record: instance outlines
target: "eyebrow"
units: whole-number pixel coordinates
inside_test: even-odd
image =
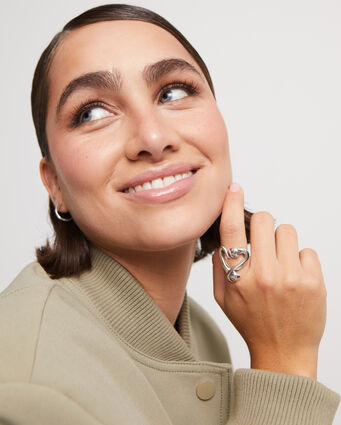
[[[188,71],[193,72],[202,77],[199,71],[191,64],[183,59],[172,58],[170,59],[165,59],[149,65],[146,65],[142,73],[147,85],[151,85],[152,84],[164,76],[174,71]]]
[[[100,71],[88,73],[80,76],[70,81],[64,90],[59,100],[56,111],[57,119],[59,115],[62,108],[71,94],[78,90],[82,88],[89,88],[110,89],[114,91],[119,91],[121,87],[122,83],[120,74],[113,70],[112,72],[106,71]]]
[[[61,95],[57,107],[56,112],[57,120],[62,108],[71,94],[83,88],[89,88],[108,89],[118,93],[121,89],[123,80],[122,75],[115,67],[112,71],[98,71],[84,74],[70,81]],[[164,59],[150,65],[146,65],[142,72],[143,77],[149,87],[150,86],[164,76],[174,71],[188,71],[193,72],[200,76],[203,79],[201,74],[196,67],[183,59],[173,58],[168,59]]]

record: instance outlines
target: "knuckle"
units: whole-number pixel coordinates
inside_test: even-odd
[[[322,281],[318,277],[311,274],[307,275],[306,275],[302,278],[302,282],[305,287],[309,290],[314,291],[320,291],[320,290],[322,287]]]
[[[282,283],[283,287],[287,290],[293,290],[297,289],[299,280],[298,275],[291,272],[285,274],[282,279]]]
[[[232,222],[228,222],[230,223],[224,223],[224,224],[221,229],[221,233],[225,235],[226,236],[234,235],[239,232],[239,228],[237,224]]]
[[[275,284],[276,282],[276,278],[275,274],[267,269],[263,268],[259,268],[256,272],[255,280],[257,285],[260,289],[267,290],[271,289]]]
[[[324,283],[323,278],[310,273],[304,273],[296,279],[296,288],[299,288],[310,297],[317,298],[326,297],[326,289]]]
[[[310,281],[308,285],[306,285],[306,289],[309,296],[314,298],[316,299],[321,297],[325,298],[326,296],[326,290],[324,286],[319,282],[314,281]]]

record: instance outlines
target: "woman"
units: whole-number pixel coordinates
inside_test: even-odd
[[[224,122],[215,102],[212,83],[205,65],[197,53],[177,30],[161,17],[145,9],[123,5],[106,5],[88,11],[69,22],[44,51],[36,68],[32,91],[33,118],[43,156],[40,166],[42,180],[50,196],[50,214],[55,232],[55,241],[37,250],[37,262],[27,266],[1,295],[1,374],[0,417],[3,423],[20,424],[196,424],[331,424],[340,398],[316,380],[318,348],[325,324],[325,289],[318,257],[312,249],[298,251],[297,234],[291,225],[280,225],[274,234],[273,216],[266,212],[251,214],[244,210],[243,190],[232,179],[228,140]],[[251,369],[235,371],[233,379],[228,349],[220,331],[203,309],[186,295],[186,285],[192,262],[213,252],[214,293],[216,301],[246,341],[250,352]],[[243,256],[232,257],[234,247]],[[249,259],[248,241],[253,249]]]

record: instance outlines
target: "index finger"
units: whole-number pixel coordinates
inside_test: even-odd
[[[238,183],[230,183],[224,202],[222,211],[220,227],[220,236],[221,244],[228,250],[232,248],[242,248],[247,249],[247,242],[245,226],[244,209],[244,192]],[[228,262],[234,267],[241,260],[239,259],[232,259]]]

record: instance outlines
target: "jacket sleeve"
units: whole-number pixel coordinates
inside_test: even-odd
[[[50,388],[38,385],[32,384],[14,382],[0,384],[0,425],[36,425],[40,424],[57,425],[102,425],[99,421],[88,413],[85,408],[81,406],[65,395]]]
[[[331,425],[339,403],[340,396],[320,383],[310,378],[255,369],[239,369],[234,373],[231,391],[232,395],[232,405],[229,409],[229,419],[226,425]],[[191,322],[193,337],[193,344],[196,350],[197,358],[214,362],[231,363],[231,359],[225,337],[212,319],[200,305],[193,300],[189,298],[191,305]]]
[[[233,381],[234,393],[233,405],[230,417],[226,425],[331,425],[333,421],[340,399],[339,395],[325,387],[324,385],[309,378],[253,369],[240,369],[235,372]]]
[[[240,369],[235,373],[234,382],[235,399],[230,418],[226,425],[328,425],[332,423],[339,400],[338,395],[312,379],[257,370],[248,370]],[[87,410],[65,395],[50,388],[34,384],[20,383],[10,383],[0,384],[0,425],[35,425],[39,424],[60,425],[103,425],[99,421],[86,411]]]

